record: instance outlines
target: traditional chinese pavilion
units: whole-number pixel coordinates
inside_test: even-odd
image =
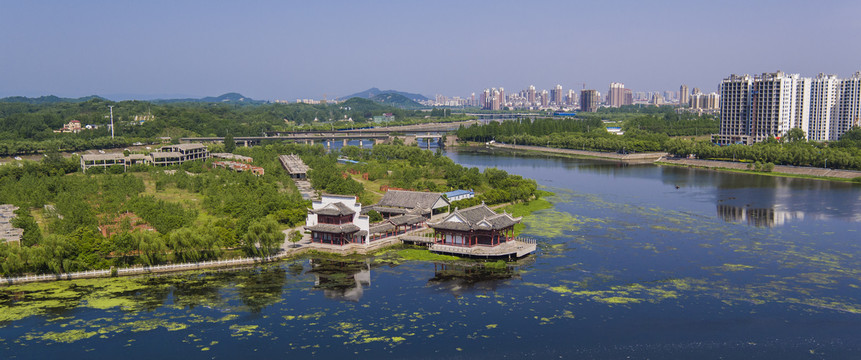
[[[324,194],[319,201],[314,201],[307,217],[305,229],[311,231],[311,241],[315,242],[338,245],[343,245],[353,243],[368,244],[369,217],[365,215],[360,215],[361,204],[357,202],[355,196],[336,195]]]
[[[456,209],[442,220],[438,222],[427,222],[428,226],[434,229],[434,243],[442,245],[451,245],[468,247],[477,246],[496,246],[514,240],[513,226],[521,221],[521,217],[516,218],[507,213],[497,213],[483,204],[460,210]]]

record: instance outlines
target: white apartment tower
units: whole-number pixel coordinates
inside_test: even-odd
[[[721,123],[718,143],[723,144],[741,143],[748,144],[763,141],[770,137],[779,137],[786,133],[797,121],[797,87],[801,83],[799,75],[788,75],[781,72],[767,73],[752,77],[748,75],[739,76],[734,74],[722,81],[720,88],[721,116]]]
[[[854,126],[861,127],[861,72],[857,72],[850,78],[841,80],[839,87],[839,98],[837,108],[838,119],[835,123],[835,139],[839,139],[840,136]]]
[[[809,122],[806,132],[809,140],[818,141],[825,141],[831,139],[835,139],[836,130],[835,123],[837,116],[836,106],[837,102],[838,88],[840,81],[836,75],[826,75],[821,73],[816,77],[811,80],[809,103]]]
[[[770,137],[782,137],[790,128],[799,128],[805,131],[809,140],[816,141],[829,141],[836,140],[852,126],[861,126],[861,71],[847,79],[840,79],[835,75],[820,74],[815,78],[803,78],[796,74],[789,75],[781,72],[753,76],[747,75],[742,76],[732,75],[722,81],[720,98],[721,122],[718,143],[723,144],[741,143],[750,144],[762,141]]]

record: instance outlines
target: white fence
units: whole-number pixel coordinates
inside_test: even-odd
[[[259,262],[266,262],[274,260],[275,257],[251,257],[247,258],[242,258],[212,261],[151,266],[140,266],[116,269],[116,274],[120,276],[151,273],[181,271],[225,266],[251,264]],[[31,275],[26,276],[6,278],[0,277],[0,283],[13,284],[18,283],[61,280],[65,280],[100,277],[111,277],[111,270],[91,270],[80,272],[57,274]]]

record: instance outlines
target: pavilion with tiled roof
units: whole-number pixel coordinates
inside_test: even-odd
[[[474,246],[495,246],[514,240],[514,234],[513,227],[521,221],[522,217],[514,217],[507,213],[497,213],[483,204],[464,209],[456,209],[443,219],[437,222],[428,222],[427,225],[435,231],[434,236],[435,244],[463,246],[469,247]]]

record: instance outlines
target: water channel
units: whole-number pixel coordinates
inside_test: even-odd
[[[387,260],[300,259],[255,268],[143,278],[125,278],[34,284],[0,288],[0,352],[3,358],[81,358],[118,356],[131,359],[150,359],[170,353],[170,358],[307,357],[334,358],[624,358],[641,359],[854,358],[861,350],[861,185],[719,172],[706,170],[492,152],[448,152],[449,157],[466,166],[495,167],[534,179],[547,191],[554,206],[526,219],[524,235],[539,239],[539,252],[509,268],[481,268],[449,264]]]

